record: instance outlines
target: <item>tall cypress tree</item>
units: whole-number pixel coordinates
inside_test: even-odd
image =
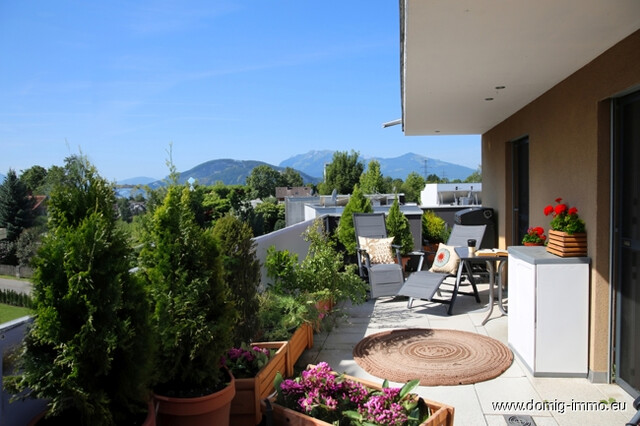
[[[356,253],[356,247],[357,247],[353,217],[354,213],[373,213],[373,208],[369,199],[365,197],[357,184],[353,188],[353,192],[349,200],[342,213],[337,230],[338,239],[343,246],[344,246],[347,253],[352,255]]]

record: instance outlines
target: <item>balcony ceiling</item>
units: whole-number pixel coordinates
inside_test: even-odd
[[[467,134],[482,134],[507,118],[621,40],[640,28],[640,0],[401,0],[402,80],[403,129],[406,135]]]

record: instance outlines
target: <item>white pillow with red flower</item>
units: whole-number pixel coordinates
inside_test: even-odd
[[[449,246],[444,244],[439,244],[432,266],[429,270],[431,272],[443,273],[456,274],[460,262],[460,258],[455,251],[453,246]]]

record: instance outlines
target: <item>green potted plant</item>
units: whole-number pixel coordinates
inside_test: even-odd
[[[274,389],[273,384],[277,373],[284,374],[286,370],[286,361],[288,346],[286,341],[278,342],[259,342],[249,345],[244,343],[228,350],[224,358],[225,365],[232,373],[236,381],[236,393],[231,406],[231,423],[235,426],[254,426],[260,423],[262,416],[260,408],[260,401],[270,395]]]
[[[445,243],[448,239],[450,231],[445,221],[432,210],[426,210],[423,214],[421,219],[423,246],[427,246],[425,250],[429,249],[429,250],[437,251],[437,245],[441,243]]]
[[[556,198],[556,206],[549,205],[545,207],[543,211],[546,216],[552,215],[550,226],[548,242],[546,248],[548,252],[552,253],[561,257],[578,257],[587,255],[587,243],[586,226],[584,220],[580,218],[576,207],[570,207],[560,198]]]
[[[35,268],[33,283],[34,322],[25,339],[23,351],[19,361],[19,375],[8,378],[7,388],[23,397],[43,398],[49,401],[46,416],[64,424],[103,425],[142,424],[147,416],[149,424],[155,421],[154,410],[149,410],[151,369],[154,353],[149,324],[147,295],[141,282],[129,273],[133,258],[128,238],[116,225],[113,208],[116,199],[114,189],[83,156],[74,156],[66,159],[63,182],[52,191],[49,201],[49,229],[33,261]]]
[[[303,234],[303,238],[310,243],[306,257],[299,265],[297,269],[297,287],[307,290],[309,293],[316,294],[320,300],[325,300],[328,296],[332,304],[348,300],[355,304],[363,303],[366,299],[367,284],[356,273],[357,266],[353,264],[345,265],[337,249],[335,240],[325,229],[322,221],[318,218]]]
[[[546,236],[542,227],[529,227],[527,231],[522,240],[523,245],[528,246],[541,246],[545,244],[546,240]]]
[[[549,205],[545,207],[543,211],[546,217],[547,216],[551,215],[552,217],[550,224],[552,230],[560,232],[564,232],[570,235],[585,232],[585,223],[579,216],[577,207],[570,207],[565,203],[562,202],[563,198],[556,198],[556,206]]]
[[[423,213],[421,220],[423,245],[423,250],[426,255],[427,265],[432,265],[440,243],[444,243],[448,240],[451,230],[447,225],[445,221],[432,210],[428,210]]]
[[[272,287],[276,292],[294,295],[304,294],[314,298],[316,302],[321,301],[328,301],[331,305],[348,299],[355,304],[362,303],[366,298],[366,284],[356,273],[356,264],[345,265],[336,248],[336,242],[325,230],[321,220],[317,220],[303,232],[303,238],[310,243],[307,254],[304,260],[298,263],[297,256],[286,251],[279,251],[272,247],[268,249],[266,262],[267,268],[267,275],[274,280]]]
[[[357,184],[354,186],[352,194],[341,215],[339,223],[336,231],[339,242],[343,245],[347,254],[355,258],[357,244],[356,243],[355,230],[353,220],[353,213],[373,213],[373,208],[369,199],[365,197]],[[350,263],[355,263],[355,259],[354,261]]]
[[[294,295],[280,292],[271,287],[260,293],[259,327],[255,336],[255,340],[272,342],[287,341],[286,368],[286,375],[293,374],[294,365],[305,350],[313,347],[313,330],[311,325],[318,316],[313,296],[303,292]]]
[[[258,288],[260,283],[260,263],[256,255],[256,244],[253,239],[253,232],[250,226],[233,215],[228,214],[217,220],[212,231],[219,241],[223,263],[223,276],[230,289],[230,295],[239,313],[239,318],[234,327],[233,339],[235,346],[251,340],[258,326],[258,317],[257,313],[259,309]]]
[[[394,237],[392,245],[399,247],[402,258],[402,267],[404,272],[409,258],[409,253],[413,251],[414,242],[410,227],[409,222],[405,215],[400,210],[398,199],[397,195],[389,210],[386,220],[386,226],[389,237]]]
[[[453,426],[454,408],[440,403],[426,400],[411,392],[419,384],[418,380],[409,381],[400,388],[392,388],[386,380],[381,385],[362,379],[334,372],[326,362],[321,362],[316,365],[311,365],[296,378],[285,380],[280,376],[276,377],[275,387],[278,394],[268,399],[270,410],[265,402],[262,407],[267,415],[271,416],[276,424],[288,424],[316,426],[343,425],[365,425],[369,426],[382,425],[434,426],[438,425]]]
[[[232,335],[238,314],[230,298],[228,286],[223,277],[222,258],[218,242],[211,228],[203,229],[197,224],[192,206],[191,191],[188,185],[178,186],[174,181],[168,189],[162,204],[156,208],[146,226],[143,235],[143,247],[140,254],[140,275],[146,280],[152,301],[152,321],[159,348],[156,366],[157,374],[154,388],[155,398],[159,401],[158,418],[162,424],[228,424],[231,401],[235,393],[234,378],[221,365],[221,358],[233,343]]]

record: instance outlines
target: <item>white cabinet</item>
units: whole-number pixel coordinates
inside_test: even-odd
[[[509,254],[508,268],[509,290],[508,343],[511,348],[527,366],[534,376],[586,377],[588,373],[589,272],[590,259],[586,257],[563,258],[547,253],[544,247],[533,247],[515,246],[508,248]]]

